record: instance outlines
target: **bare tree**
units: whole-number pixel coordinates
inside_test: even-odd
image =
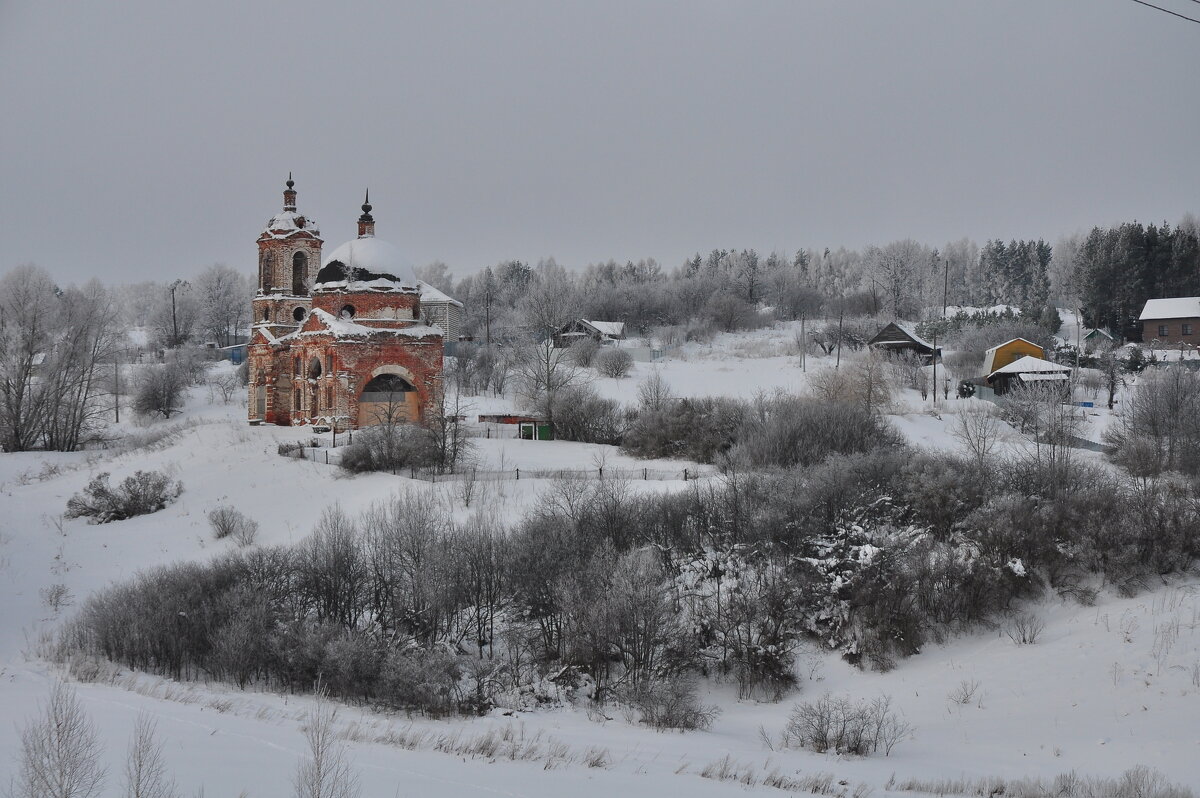
[[[309,747],[309,756],[299,764],[293,781],[296,798],[356,798],[362,793],[358,777],[351,768],[344,745],[338,741],[335,728],[336,710],[330,706],[325,698],[318,694],[313,710],[309,713],[304,731]]]
[[[250,306],[252,289],[246,276],[234,269],[217,263],[207,269],[196,279],[195,292],[198,305],[198,322],[204,336],[222,346],[234,343],[234,339],[247,320],[247,310]]]
[[[168,774],[162,756],[162,744],[156,737],[157,723],[144,713],[139,715],[129,745],[125,768],[123,794],[125,798],[178,798],[179,794],[174,781]]]
[[[990,407],[974,404],[963,406],[959,414],[953,432],[956,438],[981,466],[986,464],[996,448],[1000,424]]]
[[[49,699],[42,709],[42,714],[28,723],[21,732],[21,752],[13,798],[92,798],[102,794],[106,772],[99,760],[103,750],[95,725],[86,714],[73,689],[59,680],[52,686]]]
[[[52,350],[58,313],[57,288],[47,273],[31,264],[10,271],[0,282],[0,447],[7,451],[24,451],[34,446],[41,435],[46,412],[47,385],[37,377]]]

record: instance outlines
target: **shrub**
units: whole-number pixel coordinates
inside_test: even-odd
[[[700,704],[697,694],[697,679],[690,674],[656,681],[648,681],[622,692],[620,698],[638,711],[640,715],[640,722],[659,730],[670,729],[689,730],[708,729],[720,714],[720,709],[716,706]]]
[[[731,451],[731,457],[745,466],[754,468],[811,465],[822,461],[832,454],[851,454],[865,452],[882,446],[893,447],[901,445],[902,438],[881,415],[872,412],[863,405],[817,399],[783,396],[774,399],[757,402],[746,415],[735,436],[738,441]]]
[[[255,541],[258,529],[258,523],[247,517],[235,508],[227,506],[220,506],[209,512],[208,519],[215,538],[219,540],[231,536],[237,544],[241,546],[252,545]]]
[[[403,469],[423,469],[437,466],[441,460],[436,437],[429,429],[413,424],[398,423],[369,427],[356,434],[354,443],[342,449],[341,467],[353,473],[379,471],[397,471]]]
[[[883,749],[885,755],[889,755],[896,744],[911,735],[913,728],[891,709],[891,696],[882,696],[871,701],[853,701],[845,697],[833,697],[827,694],[816,701],[796,705],[789,718],[783,737],[785,745],[798,745],[820,753],[831,751],[865,756]]]
[[[595,359],[601,348],[599,343],[594,339],[589,337],[579,340],[570,346],[569,353],[574,361],[578,366],[586,368],[592,366]]]
[[[626,425],[624,416],[617,401],[601,397],[589,386],[570,386],[557,392],[551,400],[551,414],[554,419],[554,431],[556,439],[593,443],[616,444],[620,442]]]
[[[135,385],[133,395],[133,406],[136,413],[146,416],[159,414],[168,419],[182,408],[184,391],[190,383],[187,372],[176,363],[147,366],[142,372]]]
[[[1036,643],[1045,627],[1045,622],[1039,616],[1029,613],[1018,613],[1009,620],[1004,629],[1006,635],[1017,645],[1031,645]]]
[[[613,378],[622,378],[628,376],[632,368],[633,361],[631,356],[626,350],[614,348],[602,350],[595,358],[595,367],[602,376]]]
[[[138,471],[125,479],[115,488],[109,485],[109,473],[102,473],[93,478],[83,491],[68,499],[66,516],[70,518],[89,517],[92,523],[105,523],[160,511],[182,493],[182,484],[171,480],[167,475],[154,471]]]

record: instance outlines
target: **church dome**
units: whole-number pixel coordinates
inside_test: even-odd
[[[410,261],[392,244],[370,236],[351,240],[337,247],[324,261],[315,281],[314,290],[328,290],[337,289],[350,290],[413,291],[418,290],[418,281]]]

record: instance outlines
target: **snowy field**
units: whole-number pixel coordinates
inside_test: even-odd
[[[632,723],[615,707],[603,715],[567,705],[538,711],[494,710],[488,717],[437,721],[342,708],[339,718],[366,796],[554,796],[782,794],[762,781],[772,770],[793,778],[829,774],[830,795],[910,795],[886,787],[909,779],[1051,776],[1065,772],[1111,777],[1135,765],[1149,765],[1180,784],[1200,786],[1200,580],[1180,578],[1130,599],[1102,590],[1094,607],[1049,597],[1037,609],[1047,624],[1035,645],[1018,646],[1001,631],[983,629],[930,647],[886,673],[859,671],[828,652],[808,651],[796,662],[802,689],[777,705],[737,700],[735,686],[710,681],[705,700],[723,709],[710,731],[659,734]],[[7,785],[19,743],[19,728],[44,699],[56,673],[36,656],[38,641],[96,589],[158,564],[210,558],[234,547],[232,540],[213,541],[205,514],[218,504],[235,505],[260,523],[260,545],[295,543],[309,533],[323,510],[335,503],[354,513],[399,491],[414,491],[466,514],[454,487],[381,474],[347,477],[333,466],[278,457],[277,444],[309,437],[305,430],[246,426],[244,405],[212,403],[204,389],[194,389],[181,419],[142,427],[122,425],[146,444],[123,452],[0,454],[0,736],[0,789]],[[108,682],[78,685],[79,696],[102,730],[113,787],[138,712],[157,719],[167,761],[185,794],[273,796],[290,794],[290,779],[306,748],[300,728],[312,699],[205,684],[178,684],[122,671]],[[679,396],[732,395],[748,398],[761,392],[806,390],[808,377],[825,361],[810,357],[805,371],[788,347],[789,329],[720,338],[710,347],[688,346],[680,359],[637,365],[631,378],[593,382],[601,393],[630,403],[640,379],[655,368]],[[827,693],[870,699],[885,693],[916,732],[889,755],[859,758],[778,749],[778,738],[794,702]],[[138,469],[162,469],[184,483],[183,496],[160,513],[100,526],[60,518],[67,500],[99,472],[111,472],[114,482]],[[603,445],[497,439],[477,440],[481,468],[695,467],[681,461],[637,461]],[[915,446],[951,451],[956,411],[976,400],[924,402],[913,392],[896,397],[892,422]],[[479,499],[504,520],[519,518],[547,482],[493,482]],[[516,408],[511,398],[474,399],[479,413]],[[43,590],[64,584],[70,595],[57,611],[48,605]],[[1017,431],[1005,428],[1001,444],[1014,452],[1024,445]],[[1106,409],[1089,416],[1090,435],[1109,421]],[[683,483],[652,480],[638,490],[673,490]],[[481,741],[498,738],[504,743],[484,756]]]

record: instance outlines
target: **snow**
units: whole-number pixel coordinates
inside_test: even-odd
[[[268,221],[264,234],[270,238],[279,239],[287,238],[301,231],[308,233],[315,237],[320,237],[320,232],[317,223],[312,219],[293,211],[284,211],[275,215]]]
[[[625,322],[619,322],[599,321],[589,320],[582,320],[587,324],[591,326],[595,329],[602,335],[616,338],[624,335]]]
[[[463,303],[453,298],[431,285],[423,281],[419,280],[417,282],[421,297],[422,303],[448,303],[459,307],[463,307]]]
[[[419,286],[411,262],[393,245],[383,240],[370,236],[348,241],[339,246],[326,256],[322,264],[323,268],[334,261],[339,261],[349,269],[362,269],[370,272],[387,274],[395,277],[397,281],[379,280],[347,283],[343,281],[324,283],[314,286],[314,290],[322,288],[344,288],[348,290],[378,289],[394,290],[398,284],[411,291]]]
[[[1200,785],[1200,676],[1200,578],[1166,578],[1132,599],[1102,588],[1093,607],[1053,596],[1020,608],[1038,614],[1047,624],[1037,644],[1017,646],[999,629],[982,628],[933,644],[887,673],[858,671],[827,651],[806,650],[796,664],[802,688],[776,705],[740,700],[731,682],[707,680],[704,699],[723,710],[709,732],[659,734],[630,722],[615,708],[600,715],[566,704],[533,710],[496,710],[484,717],[428,720],[342,707],[340,719],[365,796],[418,795],[434,797],[607,798],[612,795],[779,796],[780,790],[701,778],[699,771],[726,756],[761,775],[774,766],[786,774],[827,772],[880,798],[903,795],[883,788],[889,779],[1053,775],[1065,772],[1112,776],[1137,764],[1151,766],[1182,785]],[[63,621],[92,592],[148,568],[179,561],[206,561],[235,547],[212,539],[204,514],[219,503],[233,505],[260,522],[260,545],[295,544],[309,533],[323,510],[335,503],[354,514],[400,491],[415,491],[464,515],[478,510],[510,523],[550,484],[542,480],[489,483],[470,512],[460,506],[451,485],[424,483],[382,473],[345,478],[333,466],[278,457],[278,443],[310,438],[310,428],[248,427],[244,403],[212,404],[203,389],[194,389],[181,419],[142,426],[127,421],[113,431],[143,437],[144,446],[94,452],[0,454],[0,708],[0,785],[11,772],[22,722],[35,714],[56,673],[36,656],[36,641]],[[99,726],[110,773],[119,774],[126,741],[139,712],[156,719],[166,761],[184,793],[284,795],[305,748],[301,726],[312,699],[201,683],[181,684],[123,671],[112,680],[76,685],[81,701]],[[593,380],[599,393],[633,403],[640,378],[659,370],[676,396],[753,396],[761,391],[805,392],[810,374],[834,359],[810,357],[806,372],[786,349],[793,330],[785,326],[684,346],[682,356],[653,364],[637,363],[632,378]],[[776,742],[794,703],[827,693],[868,699],[887,694],[916,732],[888,757],[845,757],[767,748],[759,729]],[[184,494],[161,513],[99,526],[59,518],[67,499],[100,471],[111,472],[115,481],[146,467],[163,470],[184,481]],[[638,461],[604,445],[476,438],[481,468],[676,467],[683,461]],[[388,735],[475,736],[500,731],[567,752],[559,761],[472,758],[379,742]],[[914,391],[901,391],[889,420],[916,446],[954,451],[956,413],[982,400],[922,401]],[[44,605],[38,591],[55,583],[67,586],[76,604],[57,613]],[[471,397],[472,413],[515,408],[513,397]],[[579,758],[596,747],[608,751],[608,767],[588,768]],[[1086,414],[1091,437],[1114,417],[1099,408]],[[633,490],[679,490],[684,483],[632,481]],[[963,682],[979,684],[969,704],[948,696]],[[1015,450],[1025,438],[1004,424],[1000,447]],[[1015,558],[1006,565],[1015,576],[1025,575],[1025,564]],[[376,330],[330,316],[331,324]],[[863,546],[856,556],[869,559],[877,553]]]
[[[422,338],[431,336],[442,337],[442,332],[439,328],[422,324],[413,324],[406,326],[375,327],[362,324],[349,319],[341,318],[318,308],[311,311],[310,318],[314,317],[322,324],[322,329],[310,330],[298,330],[276,339],[283,342],[299,338],[332,334],[336,339],[361,338],[376,336],[398,336],[416,338]]]
[[[1181,297],[1177,298],[1148,299],[1139,317],[1139,321],[1190,318],[1200,317],[1200,297]]]
[[[988,377],[1000,374],[1060,373],[1069,373],[1070,368],[1039,358],[1027,355],[992,372]]]

